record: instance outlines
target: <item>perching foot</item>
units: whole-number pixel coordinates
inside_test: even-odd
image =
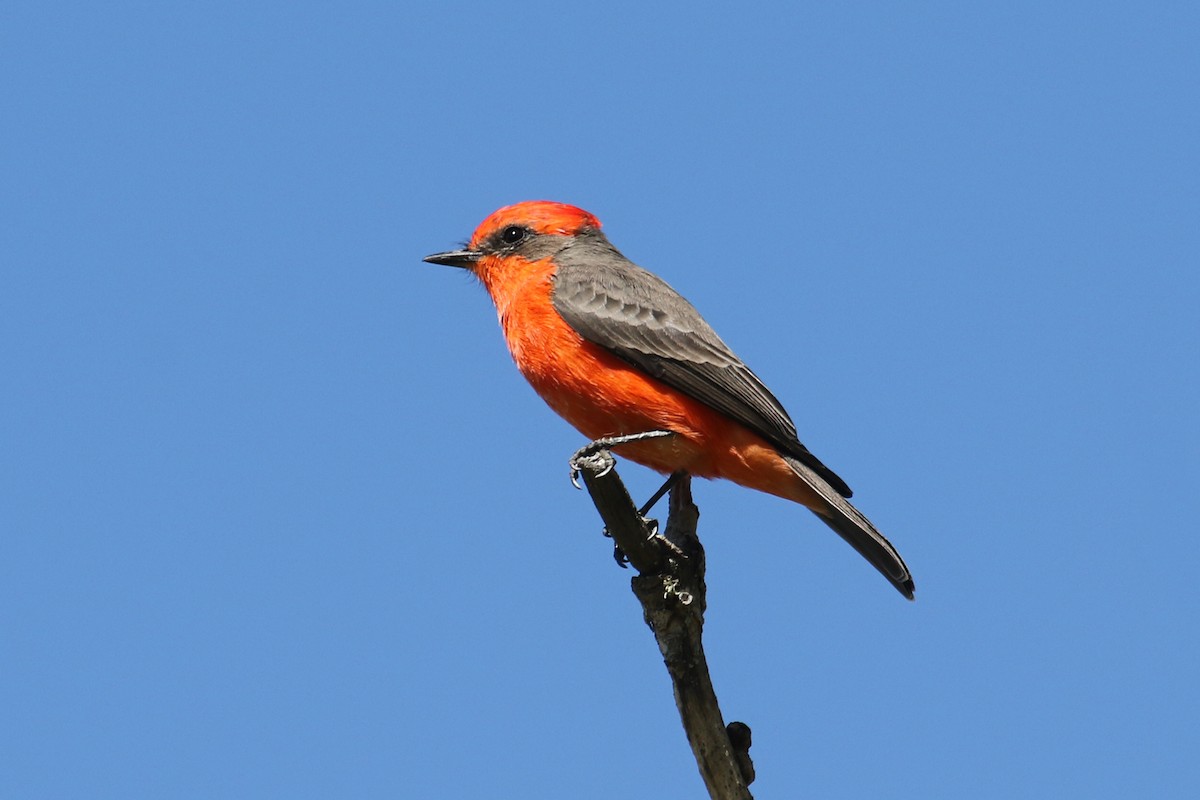
[[[605,437],[594,440],[578,450],[569,461],[572,483],[577,489],[582,488],[578,482],[581,465],[594,460],[601,469],[597,476],[604,476],[615,464],[615,460],[607,451],[614,447],[648,439],[674,436],[674,432],[662,430],[653,430],[633,434]],[[662,496],[658,494],[655,499]]]

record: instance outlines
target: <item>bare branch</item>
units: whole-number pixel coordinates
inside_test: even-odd
[[[607,531],[640,574],[632,578],[632,588],[643,607],[644,617],[654,634],[673,684],[677,707],[704,782],[713,800],[753,800],[747,785],[754,779],[754,768],[749,756],[750,730],[744,723],[734,722],[727,728],[721,715],[702,646],[703,614],[707,604],[704,577],[704,552],[696,532],[699,513],[691,498],[690,479],[684,476],[671,490],[667,525],[661,536],[656,534],[656,526],[642,519],[614,468],[615,460],[606,449],[584,450],[572,462],[572,468],[580,474],[606,526]]]

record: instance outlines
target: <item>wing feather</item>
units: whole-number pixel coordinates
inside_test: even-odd
[[[574,243],[556,254],[557,269],[552,299],[555,309],[569,325],[585,339],[603,347],[662,381],[755,431],[786,454],[808,466],[844,498],[852,495],[848,486],[800,443],[792,419],[762,381],[737,357],[687,300],[660,278],[630,262],[614,248],[598,230],[577,236]]]

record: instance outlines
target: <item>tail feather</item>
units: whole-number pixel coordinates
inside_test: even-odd
[[[789,465],[824,502],[826,510],[813,509],[818,516],[877,569],[901,593],[910,600],[914,599],[914,583],[910,572],[896,549],[862,514],[812,469],[800,461],[789,456],[784,456]]]

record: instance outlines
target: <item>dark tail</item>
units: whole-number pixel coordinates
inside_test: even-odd
[[[901,593],[910,600],[914,599],[914,583],[910,572],[896,549],[862,514],[811,468],[796,459],[785,455],[784,457],[795,472],[825,501],[826,512],[814,511],[818,516],[876,568]]]

